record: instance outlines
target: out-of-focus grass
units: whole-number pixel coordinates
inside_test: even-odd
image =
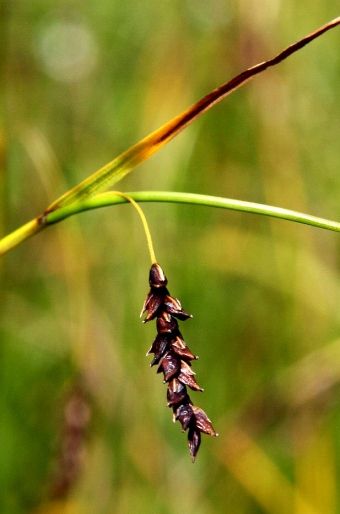
[[[181,327],[189,347],[201,357],[194,367],[205,394],[193,393],[193,401],[207,411],[221,437],[204,439],[195,465],[191,464],[184,436],[166,406],[166,389],[144,356],[156,334],[153,324],[141,325],[138,317],[148,286],[149,258],[140,222],[130,205],[88,213],[50,228],[4,257],[1,264],[1,311],[0,470],[1,512],[7,513],[192,513],[335,513],[339,511],[339,369],[340,291],[338,235],[256,216],[165,204],[143,205],[153,236],[157,256],[168,276],[170,290],[195,317]],[[42,212],[51,201],[206,93],[244,69],[268,57],[338,14],[336,2],[208,1],[160,2],[89,2],[85,4],[6,1],[1,8],[0,228],[4,234]],[[122,190],[161,189],[215,194],[290,208],[339,220],[339,75],[339,29],[335,29],[278,67],[263,74],[198,121],[122,183]],[[62,468],[62,454],[70,456],[65,423],[72,395],[81,375],[86,382],[86,403],[92,414],[73,452],[82,469],[63,496],[52,492]]]

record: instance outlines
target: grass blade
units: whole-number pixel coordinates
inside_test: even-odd
[[[88,198],[106,190],[123,178],[137,166],[154,154],[201,115],[234,91],[268,68],[276,65],[327,31],[340,24],[340,16],[288,47],[273,58],[258,64],[248,69],[213,91],[196,103],[116,158],[51,204],[46,211],[47,213],[57,209]]]

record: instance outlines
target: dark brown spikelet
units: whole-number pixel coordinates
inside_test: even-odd
[[[163,373],[164,383],[168,383],[167,396],[167,406],[173,408],[173,419],[180,422],[183,432],[188,431],[188,444],[192,460],[194,462],[201,443],[201,433],[215,436],[219,435],[215,431],[209,419],[203,410],[194,406],[187,392],[187,387],[195,391],[203,391],[196,381],[194,372],[191,367],[191,361],[198,359],[187,346],[179,329],[177,320],[184,321],[193,316],[184,311],[178,299],[171,297],[167,287],[167,279],[160,265],[155,262],[151,268],[149,276],[150,291],[147,295],[142,309],[141,316],[146,312],[144,323],[156,318],[157,335],[147,354],[155,354],[150,366],[158,364],[157,373]]]

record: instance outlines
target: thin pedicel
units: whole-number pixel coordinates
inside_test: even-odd
[[[158,365],[157,373],[163,373],[164,378],[163,382],[168,384],[167,395],[167,406],[173,408],[173,420],[181,423],[183,432],[188,431],[188,443],[192,461],[194,462],[201,443],[201,433],[217,436],[212,424],[203,410],[193,405],[192,401],[187,392],[187,387],[195,391],[203,391],[196,381],[194,372],[191,367],[191,361],[198,359],[187,346],[179,329],[177,319],[184,321],[192,316],[184,311],[178,299],[171,297],[167,287],[167,278],[158,263],[154,262],[151,267],[149,277],[150,290],[146,297],[141,314],[147,313],[143,323],[156,319],[157,335],[147,354],[155,354],[150,366]]]

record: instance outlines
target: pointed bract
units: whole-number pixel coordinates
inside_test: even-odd
[[[203,389],[199,386],[194,377],[195,374],[187,363],[182,360],[181,361],[181,367],[180,372],[177,378],[182,383],[186,385],[192,389],[192,390],[199,391],[203,392]]]
[[[147,296],[145,301],[141,312],[141,317],[144,313],[144,312],[148,311],[147,315],[143,322],[145,323],[155,318],[157,314],[157,312],[161,306],[165,295],[164,295],[160,293],[156,290],[154,293],[151,289]]]
[[[179,319],[183,321],[189,318],[192,318],[192,315],[189,314],[184,311],[179,300],[168,295],[166,295],[163,300],[165,311]]]
[[[188,435],[188,444],[192,460],[192,462],[194,462],[201,443],[201,437],[199,429],[195,427],[190,427]]]
[[[195,425],[196,427],[199,431],[209,435],[216,436],[218,435],[215,431],[209,419],[206,414],[202,409],[198,407],[192,406],[193,414],[194,412],[195,421]]]
[[[180,381],[191,389],[195,391],[205,392],[204,391],[204,389],[200,387],[194,377],[189,375],[186,375],[181,372],[178,376],[178,380],[180,380]]]
[[[198,357],[193,354],[182,339],[178,336],[174,338],[176,339],[171,340],[170,343],[171,349],[180,357],[185,360],[189,361],[198,359]]]

